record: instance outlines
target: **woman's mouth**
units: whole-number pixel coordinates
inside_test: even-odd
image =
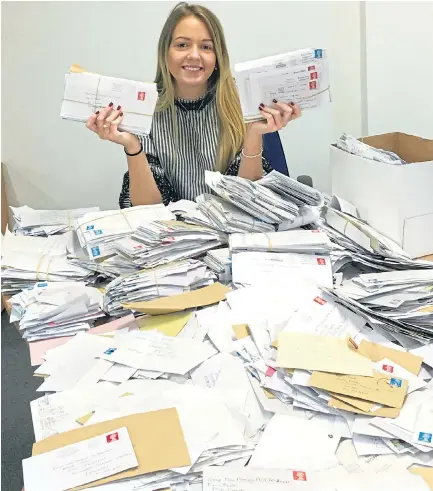
[[[188,71],[195,72],[202,71],[203,69],[203,67],[199,66],[194,66],[186,65],[188,66],[183,66],[182,68]]]

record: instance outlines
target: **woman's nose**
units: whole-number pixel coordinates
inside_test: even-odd
[[[199,50],[198,46],[194,45],[192,45],[189,51],[188,56],[195,59],[199,58]]]

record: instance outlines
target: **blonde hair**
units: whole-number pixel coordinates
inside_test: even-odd
[[[159,97],[156,110],[160,111],[170,109],[175,130],[177,134],[176,110],[174,105],[175,91],[172,76],[168,68],[168,53],[172,38],[173,32],[178,23],[186,16],[194,16],[203,22],[209,31],[213,42],[216,56],[216,65],[218,69],[214,71],[208,81],[210,90],[215,91],[216,104],[219,123],[219,141],[216,165],[216,170],[224,173],[229,163],[242,146],[245,135],[245,128],[238,93],[231,73],[229,57],[222,27],[217,17],[208,8],[198,5],[191,5],[185,2],[181,2],[172,10],[163,27],[158,44],[158,51],[157,70],[155,79],[159,92]]]

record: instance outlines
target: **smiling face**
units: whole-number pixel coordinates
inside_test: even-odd
[[[168,52],[168,68],[175,81],[176,92],[178,97],[191,98],[196,98],[201,96],[206,90],[209,77],[213,74],[216,64],[216,57],[214,49],[214,44],[210,34],[205,24],[200,20],[193,16],[186,16],[178,23],[173,32],[172,39]]]

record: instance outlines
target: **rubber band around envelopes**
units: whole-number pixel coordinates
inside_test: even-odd
[[[298,101],[294,102],[298,104],[307,101],[308,101],[328,91],[330,91],[330,85],[326,88],[321,90],[314,94],[308,95],[310,96],[305,96],[301,98]],[[261,116],[251,116],[243,119],[245,122],[261,120],[265,119]]]
[[[127,213],[131,213],[135,211],[139,211],[138,209],[130,208],[132,209],[124,210],[119,210],[115,213],[108,215],[97,217],[91,220],[89,220],[75,227],[75,228],[79,230],[83,233],[84,232],[88,230],[82,230],[82,227],[89,225],[101,220],[109,218],[114,216],[121,215],[125,218],[126,222],[130,229],[130,230],[134,230],[126,216]]]
[[[46,272],[44,273],[46,277],[45,278],[39,277],[41,272],[40,271],[40,267],[41,269],[43,259],[45,256],[49,256],[49,253],[44,253],[46,254],[42,254],[38,261],[36,268],[36,281],[42,281],[40,280],[50,281],[49,278],[49,270],[51,262],[55,256],[51,255],[47,265]]]

